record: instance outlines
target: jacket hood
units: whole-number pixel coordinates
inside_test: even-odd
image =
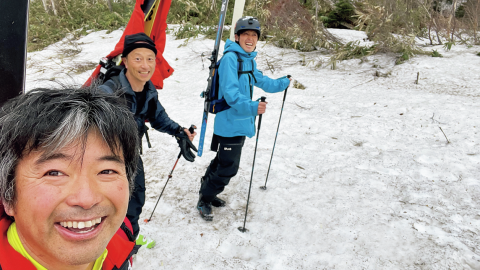
[[[255,58],[257,54],[257,52],[256,51],[249,53],[245,52],[241,46],[237,43],[228,39],[227,38],[224,49],[224,54],[228,52],[235,52],[239,54],[242,58],[247,59]]]

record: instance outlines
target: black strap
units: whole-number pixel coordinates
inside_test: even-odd
[[[124,222],[123,221],[120,228],[123,230],[127,237],[130,242],[134,242],[135,240],[134,236],[131,230],[128,228]]]
[[[239,62],[238,75],[240,78],[240,75],[245,74],[251,74],[256,84],[257,82],[257,81],[254,74],[253,70],[254,66],[254,64],[253,60],[251,60],[252,64],[252,69],[248,71],[244,71],[243,68],[243,61],[239,56],[237,52],[235,52],[237,55],[237,61]]]

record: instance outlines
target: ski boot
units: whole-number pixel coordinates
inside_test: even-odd
[[[224,207],[226,206],[226,202],[225,201],[221,199],[216,196],[214,196],[216,197],[212,200],[211,205],[215,207]]]
[[[200,198],[197,204],[197,208],[202,218],[207,221],[211,221],[213,220],[212,205],[212,204],[208,202],[205,202],[201,199],[201,195]]]
[[[216,196],[214,196],[216,197],[212,200],[211,205],[215,207],[225,207],[226,205],[226,201],[225,201],[221,199]],[[201,184],[205,183],[204,182],[204,177],[201,177]]]
[[[139,234],[136,240],[136,245],[139,245],[144,246],[148,249],[151,249],[156,245],[156,241],[155,240],[151,240],[146,237],[144,237],[146,236]]]

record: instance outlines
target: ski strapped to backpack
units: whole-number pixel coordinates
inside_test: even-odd
[[[229,109],[230,107],[224,98],[219,98],[219,93],[220,89],[219,84],[219,77],[218,70],[220,65],[221,59],[217,63],[214,75],[212,79],[212,86],[206,98],[210,101],[209,105],[208,112],[214,114]],[[243,61],[240,57],[237,52],[234,53],[237,55],[238,67],[237,71],[239,79],[242,74],[252,74],[252,76],[255,80],[253,73],[253,63],[252,66],[252,70],[248,71],[243,71]]]
[[[212,54],[210,58],[211,63],[209,67],[210,72],[209,73],[208,84],[206,90],[202,92],[201,97],[205,99],[204,104],[204,108],[203,113],[201,130],[200,134],[198,150],[197,155],[201,157],[203,153],[203,148],[208,118],[209,111],[209,107],[210,100],[207,98],[212,87],[213,83],[212,79],[216,71],[219,48],[221,43],[224,24],[225,19],[229,0],[222,0],[219,21],[217,27],[217,32],[214,47]]]

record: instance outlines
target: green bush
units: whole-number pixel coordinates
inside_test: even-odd
[[[135,2],[134,0],[119,0],[112,3],[112,12],[105,1],[70,0],[58,1],[56,7],[57,15],[54,15],[52,10],[46,11],[41,1],[30,1],[28,39],[28,51],[32,51],[39,50],[62,39],[69,33],[77,36],[86,34],[87,30],[115,30],[126,25],[131,15]]]
[[[325,26],[331,28],[345,28],[349,29],[354,27],[355,21],[354,15],[356,14],[354,5],[352,4],[350,0],[340,0],[334,4],[334,8],[330,11],[324,14],[319,14]]]
[[[211,27],[218,25],[220,10],[221,6],[219,1],[199,0],[176,0],[172,2],[167,19],[167,23],[172,24],[180,24],[180,28],[174,33],[176,37],[180,39],[196,37],[200,34],[203,34],[210,38],[215,38],[216,30]],[[229,1],[227,12],[225,19],[225,25],[230,25],[232,21],[234,1]],[[226,40],[228,36],[225,31],[221,39]],[[215,3],[214,7],[211,3]]]
[[[438,50],[432,50],[431,56],[434,57],[442,57],[444,56],[437,51]]]

